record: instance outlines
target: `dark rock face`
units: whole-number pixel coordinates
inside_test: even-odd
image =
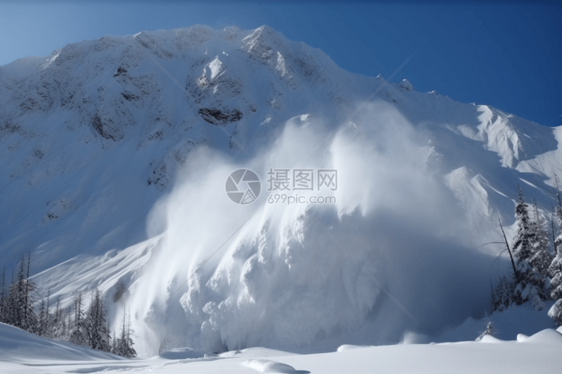
[[[130,101],[135,101],[141,99],[138,96],[132,93],[126,92],[121,93],[121,94],[125,100]]]
[[[105,122],[101,119],[99,115],[96,115],[92,121],[92,126],[97,133],[104,138],[110,140],[114,141],[118,141],[123,138],[123,134],[120,129],[115,126],[112,120],[109,120]]]
[[[240,120],[243,116],[242,112],[236,109],[226,111],[222,111],[218,109],[208,108],[201,108],[198,112],[202,117],[206,121],[212,124],[217,125],[223,125],[231,122],[235,122]]]
[[[117,77],[122,75],[126,75],[127,71],[124,67],[120,66],[114,74],[113,77]]]

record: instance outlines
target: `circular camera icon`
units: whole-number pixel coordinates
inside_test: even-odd
[[[251,203],[257,199],[261,190],[261,183],[259,178],[256,173],[248,169],[239,169],[232,172],[227,179],[225,188],[228,196],[235,203],[244,205]]]

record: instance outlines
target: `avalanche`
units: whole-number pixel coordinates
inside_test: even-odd
[[[163,341],[212,352],[263,346],[292,351],[333,351],[342,344],[384,344],[401,342],[408,335],[431,341],[467,320],[483,318],[489,309],[490,282],[507,270],[505,259],[494,261],[502,247],[483,245],[500,239],[496,224],[501,218],[510,237],[514,234],[513,206],[518,182],[528,197],[535,197],[542,215],[551,210],[554,172],[562,176],[561,128],[547,128],[484,105],[458,103],[436,93],[419,93],[407,79],[398,84],[388,83],[381,77],[364,77],[341,70],[323,52],[288,39],[266,26],[251,31],[230,27],[220,31],[200,26],[107,38],[67,45],[45,58],[26,58],[0,68],[0,197],[2,234],[0,248],[6,268],[11,269],[23,253],[32,249],[38,292],[69,307],[74,292],[98,289],[109,298],[120,280],[129,287],[121,300],[108,306],[111,325],[117,327],[124,310],[130,307],[139,354],[154,355]],[[270,169],[337,170],[337,189],[298,192],[301,197],[335,197],[335,204],[278,204],[268,199],[277,192],[267,190]],[[261,193],[253,204],[235,205],[224,191],[229,173],[242,168],[253,170],[261,179]],[[350,120],[345,120],[377,89],[374,99]],[[257,362],[246,366],[264,368],[269,364]]]

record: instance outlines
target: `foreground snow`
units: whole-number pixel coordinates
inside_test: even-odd
[[[206,354],[188,349],[177,349],[172,352],[166,352],[159,357],[129,360],[62,343],[39,338],[7,325],[0,324],[0,371],[14,373],[84,373],[122,371],[133,371],[139,373],[257,373],[371,373],[375,372],[394,373],[496,373],[535,372],[539,366],[542,372],[557,372],[559,368],[559,353],[562,348],[562,334],[551,329],[544,330],[530,337],[520,335],[517,341],[503,341],[487,336],[480,342],[378,346],[360,346],[346,345],[331,353],[302,355],[262,348],[254,348],[228,352],[218,355]]]

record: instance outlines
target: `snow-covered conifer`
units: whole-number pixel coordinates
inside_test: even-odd
[[[5,267],[4,265],[2,276],[0,282],[0,323],[5,323],[6,321],[7,305],[7,297],[5,285],[6,275]]]
[[[75,344],[80,345],[88,345],[88,334],[84,317],[82,295],[81,290],[74,295],[74,319],[70,331],[70,341]]]
[[[553,300],[562,299],[562,234],[557,237],[555,244],[557,249],[557,254],[552,261],[549,268],[548,267],[548,272],[551,278],[550,284],[551,288],[551,292],[550,295]],[[562,210],[558,209],[557,214],[558,212],[560,216],[561,228],[562,226]]]
[[[493,297],[492,306],[494,311],[496,310],[501,311],[506,310],[514,301],[514,290],[515,284],[512,279],[502,276],[496,285],[495,289],[493,293]]]
[[[559,299],[550,309],[548,313],[549,317],[550,317],[555,321],[557,325],[562,325],[562,299]]]
[[[47,314],[45,308],[45,301],[44,298],[41,302],[38,316],[37,320],[37,324],[35,329],[34,332],[36,335],[44,337],[47,336],[47,331],[48,319]]]
[[[29,270],[31,259],[30,255],[26,258],[22,257],[18,267],[17,280],[10,287],[8,304],[9,302],[9,314],[8,323],[24,330],[31,332],[35,330],[37,323],[37,317],[34,311],[33,304],[34,304],[33,295],[36,288],[34,283],[29,278]]]
[[[548,277],[548,269],[552,261],[552,257],[549,252],[549,246],[550,242],[548,237],[548,233],[544,226],[545,226],[545,221],[540,214],[537,207],[536,200],[533,206],[533,219],[530,224],[530,229],[533,234],[532,239],[533,253],[529,260],[530,265],[540,273],[544,277]]]
[[[516,206],[515,213],[518,228],[513,246],[513,253],[516,260],[517,276],[514,292],[515,303],[521,304],[529,300],[535,309],[539,310],[543,309],[545,305],[543,300],[547,299],[544,276],[540,274],[538,270],[531,265],[530,260],[535,255],[535,251],[536,234],[533,229],[529,215],[527,203],[525,203],[523,194],[520,188],[518,190],[518,201]]]
[[[562,200],[558,186],[558,180],[555,175],[556,189],[556,196],[558,205],[555,210],[555,216],[558,226],[560,235],[555,239],[553,247],[555,251],[556,255],[552,261],[548,269],[548,272],[551,279],[550,284],[550,297],[557,301],[551,308],[548,313],[551,318],[555,320],[557,324],[562,324]]]
[[[135,332],[131,329],[130,314],[128,310],[123,315],[123,319],[121,329],[121,333],[119,337],[115,339],[113,351],[112,352],[118,355],[129,358],[136,357],[136,352],[133,347],[134,343],[131,335]]]
[[[84,322],[88,337],[88,344],[91,348],[109,352],[111,348],[110,341],[110,335],[106,320],[106,309],[99,289],[96,289],[93,294],[91,303],[85,318],[85,324]]]

